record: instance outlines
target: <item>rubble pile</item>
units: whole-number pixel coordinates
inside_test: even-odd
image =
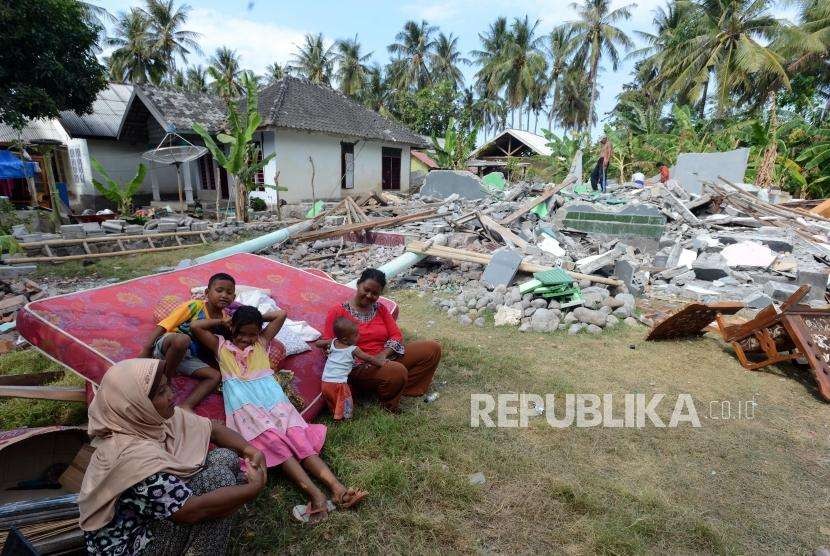
[[[695,184],[695,193],[673,180],[665,184],[612,184],[606,193],[595,192],[570,176],[561,184],[507,183],[505,189],[490,189],[474,176],[458,172],[432,173],[427,188],[394,207],[399,215],[434,207],[434,215],[383,230],[406,238],[407,250],[429,256],[394,279],[400,284],[435,293],[435,303],[463,325],[514,325],[524,330],[598,333],[613,326],[652,324],[638,312],[636,298],[657,299],[672,303],[738,301],[755,310],[786,299],[802,284],[812,285],[807,301],[815,306],[824,305],[830,258],[830,220],[799,207],[803,201],[789,201],[788,195],[743,184]],[[360,237],[310,244],[292,241],[275,249],[275,256],[293,265],[318,267],[331,273],[339,282],[355,278],[366,266],[377,266],[402,253],[403,247],[380,246]],[[573,279],[549,283],[539,282],[539,273],[559,268]],[[362,205],[372,218],[389,214],[389,206]],[[328,215],[324,227],[348,226],[350,220]]]

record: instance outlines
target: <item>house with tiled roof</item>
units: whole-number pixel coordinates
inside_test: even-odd
[[[275,157],[256,178],[266,199],[274,201],[274,190],[266,187],[276,182],[289,189],[280,196],[290,203],[312,199],[336,199],[353,193],[383,190],[408,191],[410,180],[410,148],[426,146],[422,137],[356,102],[336,90],[295,77],[285,77],[260,90],[258,108],[263,122],[254,137],[265,156],[274,153]],[[76,189],[84,207],[102,203],[91,184],[90,158],[97,158],[116,180],[129,180],[134,174],[143,153],[156,147],[168,132],[173,132],[190,142],[200,145],[201,139],[192,132],[193,123],[199,123],[215,134],[225,127],[227,114],[222,99],[207,93],[192,93],[141,85],[113,84],[98,95],[91,114],[63,113],[60,120],[73,139],[72,147],[85,173]],[[221,199],[233,198],[234,192],[224,171],[217,166],[209,153],[199,159],[182,165],[184,195],[187,202],[216,200],[217,188]],[[177,191],[175,168],[152,163],[138,202],[177,200]]]

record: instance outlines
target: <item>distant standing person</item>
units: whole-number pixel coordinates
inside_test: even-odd
[[[669,168],[664,162],[659,162],[658,165],[659,175],[659,179],[660,183],[665,184],[668,182],[670,176],[669,172]]]
[[[602,192],[606,192],[607,188],[607,169],[613,154],[613,147],[611,141],[604,135],[600,140],[600,148],[599,159],[597,163],[598,181],[599,187]]]

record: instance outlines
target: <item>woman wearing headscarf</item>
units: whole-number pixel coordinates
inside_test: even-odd
[[[266,468],[262,454],[238,434],[219,423],[176,408],[173,403],[173,392],[157,359],[131,359],[115,364],[105,375],[89,409],[89,433],[95,450],[85,474],[79,498],[80,520],[89,553],[125,555],[142,554],[224,554],[234,513],[242,505],[255,498],[266,482]],[[240,456],[246,461],[244,476],[240,471]],[[210,442],[220,447],[208,452]]]

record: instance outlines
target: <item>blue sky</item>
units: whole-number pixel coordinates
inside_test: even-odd
[[[201,0],[188,2],[192,8],[188,29],[202,33],[200,41],[206,57],[221,45],[229,46],[239,53],[244,67],[261,73],[270,62],[287,63],[306,33],[322,32],[328,41],[357,35],[367,52],[372,51],[374,60],[384,64],[390,59],[386,49],[406,21],[425,19],[445,32],[458,35],[460,48],[465,54],[479,47],[478,33],[483,32],[496,17],[505,16],[509,18],[529,16],[531,20],[540,19],[539,31],[545,33],[560,23],[574,19],[574,13],[568,0],[514,0],[510,2],[490,0],[456,0],[342,1]],[[624,61],[616,73],[607,65],[601,74],[598,113],[601,119],[613,108],[616,96],[630,77],[633,61]],[[632,10],[632,18],[620,25],[635,40],[634,30],[650,30],[655,8],[665,4],[665,0],[639,0]],[[138,1],[98,0],[97,4],[114,13],[142,3]],[[773,11],[776,17],[793,18],[794,9],[777,5]],[[623,0],[613,0],[613,7],[631,4]],[[470,79],[474,69],[467,67],[465,73]],[[189,62],[205,62],[195,55]]]

